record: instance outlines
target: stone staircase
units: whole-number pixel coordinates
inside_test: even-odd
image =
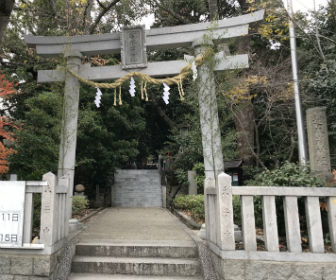
[[[72,267],[72,272],[69,278],[71,280],[90,279],[105,279],[142,280],[146,279],[159,280],[183,280],[202,280],[197,248],[192,242],[184,242],[184,244],[168,244],[164,245],[150,244],[112,244],[108,245],[98,244],[85,244],[87,243],[78,244],[76,248],[76,254],[73,260]]]
[[[161,182],[160,175],[158,170],[144,170],[138,169],[122,170],[120,169],[115,172],[115,181],[111,191],[112,197],[111,201],[113,207],[162,207],[162,195]]]

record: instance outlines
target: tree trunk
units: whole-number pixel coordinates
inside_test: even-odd
[[[255,142],[255,125],[254,110],[252,102],[249,99],[240,101],[238,106],[235,107],[234,112],[234,121],[236,129],[237,135],[237,142],[238,154],[240,158],[244,160],[244,165],[249,166],[253,165]],[[239,37],[238,46],[238,52],[242,54],[245,53],[249,53],[250,40],[249,36]],[[246,11],[249,5],[246,0],[242,0],[244,1],[239,1],[242,11]],[[250,93],[246,93],[246,97],[248,97]]]
[[[208,0],[209,8],[210,16],[210,20],[211,20],[215,19],[218,13],[218,4],[217,0]]]
[[[88,0],[84,11],[83,22],[84,30],[84,34],[89,34],[89,29],[92,24],[92,18],[91,14],[93,7],[93,0]]]
[[[249,100],[247,101],[241,101],[234,110],[234,121],[236,129],[237,135],[237,144],[238,154],[241,159],[243,159],[245,166],[249,166],[253,165],[254,151],[254,137],[255,133],[254,114],[254,109],[252,104]]]
[[[3,37],[5,33],[5,31],[9,21],[10,15],[12,11],[14,4],[14,0],[1,0],[0,3],[0,43],[3,39]]]

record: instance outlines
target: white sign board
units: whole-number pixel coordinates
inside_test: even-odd
[[[24,214],[25,183],[24,181],[1,181],[0,184],[0,248],[22,247],[23,224]]]

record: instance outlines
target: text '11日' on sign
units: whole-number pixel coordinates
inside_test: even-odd
[[[9,181],[7,182],[3,182],[0,186],[0,248],[22,247],[23,224],[24,212],[25,183],[20,181]]]

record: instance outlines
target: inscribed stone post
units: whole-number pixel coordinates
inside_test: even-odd
[[[212,178],[217,180],[217,176],[222,172],[224,172],[224,166],[221,143],[221,137],[219,125],[218,112],[216,96],[215,82],[213,69],[212,69],[205,63],[198,68],[198,98],[200,114],[200,120],[202,136],[203,155],[204,159],[205,173],[206,178]],[[205,51],[206,47],[202,41],[200,40],[193,42],[195,49],[195,54],[197,55],[202,53]]]
[[[191,195],[197,195],[197,185],[195,180],[196,174],[196,172],[194,171],[188,171],[188,194]]]
[[[330,161],[330,157],[328,135],[326,115],[326,107],[315,107],[307,110],[307,129],[308,135],[309,153],[310,167],[312,172],[326,179],[328,175],[330,175],[331,168]]]
[[[42,180],[48,182],[47,186],[43,188],[41,203],[41,224],[40,235],[41,243],[47,246],[51,247],[54,243],[56,239],[57,226],[54,222],[56,217],[55,205],[56,201],[55,202],[56,196],[56,181],[57,181],[56,177],[53,173],[49,172],[49,173],[43,175]]]
[[[218,185],[216,189],[217,193],[218,203],[218,224],[217,243],[219,247],[223,250],[235,250],[234,227],[233,217],[232,194],[231,177],[223,172],[218,176]]]
[[[58,174],[58,178],[65,176],[69,178],[70,189],[69,193],[71,202],[72,198],[74,181],[75,158],[76,154],[77,130],[78,113],[80,84],[79,80],[68,72],[66,72],[65,79],[64,99],[61,138],[59,157]],[[78,72],[81,64],[81,56],[80,52],[73,50],[64,52],[67,59],[67,67],[74,72]],[[71,219],[71,207],[68,208],[68,218]]]

